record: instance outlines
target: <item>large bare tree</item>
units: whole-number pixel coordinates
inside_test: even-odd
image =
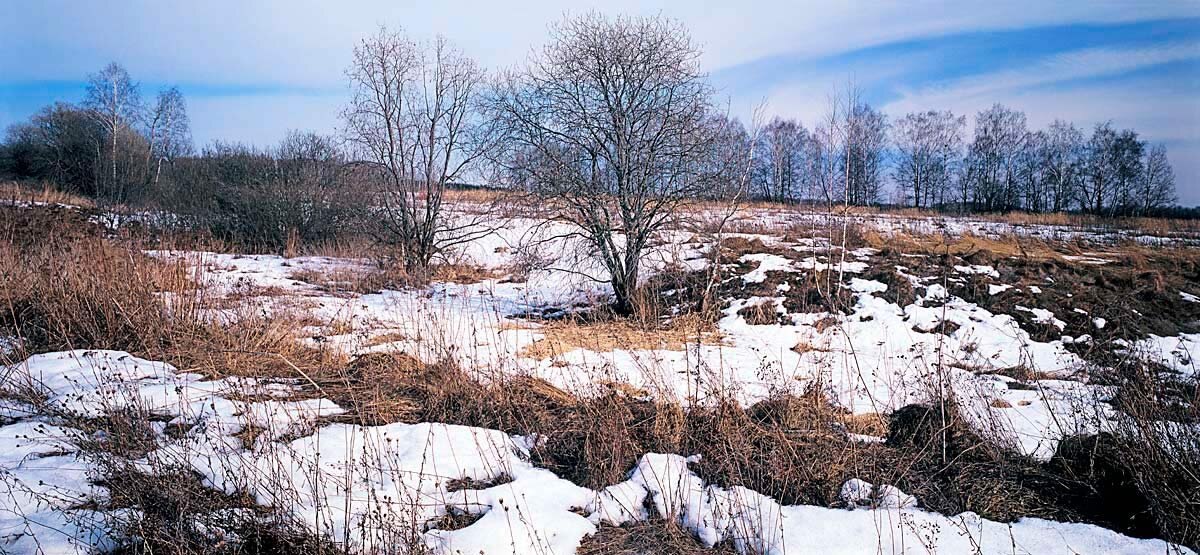
[[[612,19],[594,13],[564,20],[552,27],[552,40],[523,67],[502,78],[490,103],[495,119],[504,123],[506,148],[500,160],[556,217],[569,222],[607,270],[615,298],[614,309],[622,314],[632,312],[642,255],[655,233],[672,222],[683,204],[717,187],[722,164],[713,164],[711,154],[723,150],[715,144],[730,133],[712,116],[711,90],[698,64],[700,51],[680,23],[663,17],[620,17]]]
[[[443,208],[445,190],[458,181],[483,150],[477,133],[476,98],[485,76],[480,67],[441,36],[430,42],[417,42],[403,33],[381,28],[377,34],[361,42],[355,49],[352,63],[347,72],[352,90],[351,102],[343,111],[344,133],[359,160],[372,167],[383,184],[380,238],[394,247],[407,272],[416,278],[426,277],[432,260],[449,247],[469,240],[480,230],[474,218],[451,218]]]

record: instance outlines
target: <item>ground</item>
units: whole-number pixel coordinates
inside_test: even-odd
[[[994,479],[999,495],[1043,500],[1075,486],[1036,486],[1066,460],[1062,444],[1080,437],[1123,437],[1147,422],[1128,407],[1130,366],[1149,373],[1182,417],[1154,416],[1154,429],[1192,435],[1200,335],[1200,237],[1194,233],[874,214],[842,217],[783,207],[755,207],[718,228],[714,210],[696,209],[692,225],[662,233],[642,270],[647,307],[637,319],[609,315],[603,271],[556,224],[519,216],[452,255],[453,268],[428,285],[401,285],[371,258],[269,255],[143,247],[146,263],[178,269],[179,285],[154,292],[171,317],[259,341],[182,356],[177,337],[160,347],[40,349],[9,319],[0,425],[0,543],[7,552],[73,553],[128,548],[130,523],[145,523],[147,509],[125,499],[112,472],[186,476],[222,503],[193,513],[187,525],[201,545],[248,545],[248,536],[211,522],[287,520],[302,534],[370,553],[406,545],[436,553],[595,553],[597,537],[629,544],[651,523],[680,527],[691,549],[728,549],[743,553],[1136,553],[1191,552],[1162,540],[1166,528],[1122,523],[1085,507],[983,502],[977,496],[942,492],[948,475],[986,449],[1024,474],[1021,480]],[[913,406],[935,416],[941,441],[903,450]],[[92,216],[106,242],[118,241],[132,217]],[[815,445],[872,463],[812,460]],[[587,418],[612,419],[632,437],[616,439]],[[791,482],[799,465],[821,467]],[[939,470],[900,472],[929,462]],[[957,450],[950,434],[974,443]]]

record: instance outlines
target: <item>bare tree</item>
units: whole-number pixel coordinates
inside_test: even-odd
[[[733,211],[748,192],[749,176],[753,170],[750,166],[753,158],[751,151],[758,143],[758,138],[761,134],[756,122],[752,121],[752,130],[748,130],[738,118],[730,118],[724,113],[714,113],[709,119],[708,124],[714,137],[712,143],[713,151],[703,158],[709,166],[699,171],[712,186],[700,194],[700,198],[710,200],[719,200],[729,202]]]
[[[414,41],[402,33],[381,28],[376,35],[361,42],[355,49],[352,63],[347,73],[353,91],[349,105],[343,110],[344,134],[361,161],[373,168],[384,185],[380,238],[397,249],[398,258],[411,275],[425,278],[432,260],[449,247],[468,241],[480,233],[477,218],[453,218],[444,212],[444,192],[458,180],[483,151],[477,136],[476,99],[485,75],[478,65],[440,36],[429,43]]]
[[[851,79],[844,89],[836,89],[828,96],[828,107],[823,124],[814,134],[814,153],[822,157],[818,182],[829,205],[839,200],[848,206],[876,203],[879,199],[887,145],[887,117],[862,100],[862,90]]]
[[[762,129],[757,146],[753,178],[757,195],[763,199],[781,202],[798,199],[807,192],[806,156],[809,140],[808,132],[798,121],[776,117]]]
[[[156,186],[159,182],[163,163],[172,160],[178,156],[186,155],[191,149],[191,137],[190,126],[184,98],[177,87],[170,87],[159,92],[154,106],[148,116],[146,129],[148,145],[146,156],[146,163],[148,170],[153,165],[153,182]]]
[[[1136,131],[1128,130],[1118,131],[1112,127],[1111,122],[1104,122],[1096,126],[1087,145],[1087,166],[1085,178],[1081,180],[1080,203],[1083,210],[1097,214],[1129,213],[1133,205],[1131,195],[1137,181],[1142,173],[1142,156],[1146,147],[1137,137]]]
[[[1072,196],[1079,185],[1084,167],[1084,136],[1074,125],[1060,120],[1055,120],[1046,131],[1039,158],[1039,162],[1043,168],[1047,182],[1045,192],[1047,196],[1046,209],[1056,212],[1069,209],[1072,204]]]
[[[117,63],[111,62],[99,72],[89,76],[84,105],[101,124],[108,136],[110,170],[109,174],[110,182],[107,189],[119,200],[124,200],[126,188],[122,176],[118,176],[118,163],[121,151],[119,144],[122,136],[131,136],[133,128],[142,117],[143,107],[138,84],[132,80],[127,71]]]
[[[893,125],[893,143],[895,147],[896,161],[894,177],[899,186],[906,190],[913,206],[920,208],[942,203],[946,192],[952,181],[962,146],[965,117],[955,116],[950,112],[928,111],[908,114]]]
[[[1140,209],[1143,214],[1147,214],[1170,205],[1176,201],[1175,190],[1175,178],[1173,169],[1168,159],[1165,146],[1161,144],[1155,144],[1148,149],[1143,174],[1140,181]]]
[[[672,222],[683,204],[720,185],[708,156],[721,149],[714,146],[724,132],[712,123],[711,91],[697,62],[700,52],[680,23],[661,17],[607,19],[597,13],[563,21],[552,28],[552,41],[533,57],[525,68],[511,73],[499,84],[491,104],[495,118],[506,123],[506,154],[501,160],[523,176],[521,180],[551,212],[572,224],[607,270],[615,299],[614,310],[630,314],[642,256],[653,234]]]
[[[884,171],[887,145],[887,120],[885,115],[861,100],[857,89],[853,89],[847,94],[844,126],[845,140],[844,171],[846,182],[846,203],[852,205],[866,205],[878,203]]]
[[[969,148],[965,176],[970,188],[970,202],[976,210],[1001,211],[1010,210],[1019,206],[1019,166],[1021,154],[1028,144],[1029,140],[1025,114],[997,104],[976,115],[974,139]]]
[[[15,176],[49,180],[69,190],[87,195],[96,193],[95,187],[103,170],[102,160],[98,155],[104,139],[104,132],[99,123],[90,112],[62,102],[57,102],[40,110],[31,117],[29,123],[13,125],[7,131],[5,145],[11,159],[8,170]]]

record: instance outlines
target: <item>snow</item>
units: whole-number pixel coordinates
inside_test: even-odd
[[[1089,265],[1105,265],[1111,263],[1112,261],[1108,259],[1097,257],[1099,256],[1079,255],[1062,255],[1062,258],[1067,261],[1076,262]]]
[[[860,261],[831,263],[821,262],[815,257],[807,257],[799,262],[796,266],[801,269],[817,272],[829,271],[849,273],[862,273],[866,271],[868,267],[867,263]]]
[[[343,410],[324,398],[293,399],[295,384],[231,378],[211,380],[117,351],[74,351],[34,356],[3,377],[4,389],[40,390],[45,397],[38,407],[0,400],[0,495],[0,551],[28,552],[34,541],[50,552],[73,553],[112,541],[96,523],[123,516],[76,509],[82,499],[103,499],[108,491],[94,483],[97,471],[72,441],[82,432],[52,414],[98,417],[128,408],[146,409],[189,431],[169,438],[158,421],[158,447],[136,463],[149,469],[185,464],[220,491],[249,493],[259,503],[288,510],[300,521],[365,551],[384,545],[402,522],[436,553],[569,553],[598,527],[647,520],[647,497],[659,513],[675,518],[708,545],[728,540],[744,553],[976,552],[990,553],[1163,552],[1163,542],[1135,540],[1092,526],[1025,519],[1008,525],[970,515],[944,516],[921,510],[918,500],[891,485],[852,480],[843,485],[841,500],[850,509],[783,505],[750,489],[707,485],[680,454],[645,454],[627,480],[595,491],[574,485],[529,461],[529,439],[490,430],[434,423],[359,426],[326,422]],[[845,313],[788,313],[783,296],[730,297],[717,324],[721,341],[689,343],[678,349],[572,348],[550,360],[531,359],[523,350],[546,333],[522,315],[602,302],[610,297],[603,270],[566,238],[562,224],[517,219],[452,253],[456,258],[495,270],[501,276],[469,284],[437,283],[425,288],[358,293],[331,291],[299,279],[305,272],[357,274],[373,269],[371,260],[157,251],[154,256],[183,259],[199,270],[205,296],[218,300],[204,314],[221,323],[241,317],[246,305],[268,318],[296,314],[315,319],[312,341],[353,354],[384,350],[402,351],[427,362],[452,360],[484,380],[499,373],[536,376],[577,395],[592,395],[603,381],[618,382],[682,404],[703,403],[714,393],[731,394],[743,405],[819,384],[835,404],[853,413],[888,413],[911,403],[930,403],[940,387],[954,395],[970,425],[980,434],[1035,459],[1048,460],[1063,437],[1109,429],[1116,416],[1107,402],[1115,390],[1082,382],[1085,363],[1065,347],[1092,339],[1087,335],[1037,342],[1012,314],[992,313],[903,266],[894,267],[919,296],[911,305],[891,302],[885,282],[859,278],[875,264],[877,249],[840,250],[822,238],[791,240],[759,234],[733,234],[806,254],[798,260],[770,253],[744,254],[742,284],[764,283],[771,271],[795,273],[797,279],[774,288],[781,296],[815,272],[834,272],[852,296]],[[1200,334],[1146,338],[1129,348],[1185,375],[1194,375]],[[705,242],[684,233],[669,233],[641,270],[649,275],[673,265],[701,270],[707,263]],[[541,256],[557,256],[522,282],[506,279],[532,236]],[[762,303],[774,308],[782,323],[751,325],[738,311]],[[449,512],[480,517],[459,530],[439,530],[436,523]],[[1017,306],[1038,322],[1066,329],[1051,310]],[[993,265],[955,265],[955,273],[1000,278]],[[1048,378],[1019,382],[999,374],[1018,367]],[[238,437],[249,425],[262,430],[250,446]],[[1010,290],[1013,284],[988,284],[990,296]],[[466,488],[452,491],[453,480],[471,479]],[[857,441],[881,441],[873,436],[851,436]],[[1060,233],[1046,226],[1028,233]]]
[[[530,358],[524,349],[543,337],[536,322],[513,326],[514,320],[525,314],[599,302],[607,297],[608,286],[556,268],[571,267],[593,273],[595,262],[577,259],[569,245],[549,243],[544,253],[567,252],[549,269],[531,271],[526,282],[490,278],[474,284],[437,283],[427,288],[364,294],[332,293],[290,278],[296,271],[361,271],[369,265],[366,261],[309,257],[291,258],[190,253],[155,253],[159,256],[183,257],[204,268],[208,293],[235,293],[238,287],[277,287],[288,294],[252,296],[254,307],[269,315],[295,311],[322,321],[346,323],[352,332],[313,329],[314,341],[355,354],[380,350],[401,351],[429,363],[451,359],[485,380],[499,372],[535,376],[583,397],[604,391],[597,383],[622,382],[656,397],[694,404],[721,392],[747,406],[777,393],[798,393],[813,384],[822,384],[835,404],[855,413],[889,412],[907,404],[927,402],[939,379],[962,395],[978,395],[988,374],[1022,366],[1053,376],[1071,376],[1083,363],[1065,348],[1065,341],[1035,342],[1010,314],[996,314],[952,295],[931,276],[917,276],[901,266],[896,268],[921,295],[917,302],[903,307],[884,299],[885,283],[855,277],[870,268],[879,252],[865,248],[844,252],[821,237],[789,241],[758,234],[744,234],[746,238],[812,253],[799,261],[771,253],[748,253],[739,259],[751,268],[740,276],[742,284],[763,283],[771,270],[796,273],[798,279],[811,272],[846,272],[843,284],[856,298],[847,315],[818,313],[788,314],[783,297],[731,298],[718,323],[720,341],[688,342],[675,349],[634,349],[615,346],[603,351],[572,346],[548,359]],[[552,225],[517,219],[510,226],[468,244],[459,255],[502,271],[512,263],[521,243],[531,235],[563,233]],[[707,246],[689,234],[667,234],[644,269],[651,273],[672,263],[703,268]],[[783,323],[753,326],[737,313],[740,308],[769,303]],[[1049,410],[1034,417],[1051,447],[1063,434],[1045,422]],[[992,265],[955,266],[958,273],[999,276]],[[1039,320],[1062,328],[1065,324],[1048,311],[1023,307]],[[1007,443],[1028,446],[1011,431]],[[782,295],[793,287],[785,282],[775,289]],[[372,341],[386,333],[386,341]]]
[[[1151,334],[1146,338],[1135,343],[1131,350],[1147,361],[1153,362],[1186,376],[1200,378],[1200,349],[1200,334],[1182,334],[1167,337]]]
[[[962,274],[975,275],[984,275],[995,278],[1000,278],[999,274],[991,265],[955,265],[954,267],[955,271]]]
[[[600,525],[616,525],[649,519],[642,500],[649,498],[659,514],[677,520],[708,546],[728,540],[742,553],[863,552],[881,544],[897,554],[920,544],[949,553],[977,544],[984,553],[1024,553],[1110,552],[1161,553],[1168,547],[1162,541],[1133,539],[1093,526],[1024,518],[1009,526],[970,515],[944,516],[918,509],[918,501],[893,486],[851,480],[842,489],[842,498],[853,510],[808,506],[785,506],[748,488],[708,486],[687,467],[699,458],[650,453],[642,456],[627,480],[596,491],[580,487],[529,462],[530,439],[493,430],[434,423],[371,425],[330,424],[314,428],[301,426],[339,409],[322,399],[241,402],[229,398],[246,390],[282,392],[265,384],[241,380],[200,381],[167,365],[114,351],[72,351],[35,356],[6,372],[5,391],[34,384],[50,395],[48,405],[99,416],[140,403],[191,427],[180,436],[159,431],[158,446],[139,463],[150,471],[180,465],[198,472],[209,486],[228,492],[247,492],[260,504],[287,511],[295,518],[334,538],[347,538],[356,552],[385,547],[400,527],[410,527],[434,553],[570,553]],[[18,421],[0,427],[0,467],[5,495],[0,498],[0,540],[6,552],[82,553],[114,546],[108,527],[130,515],[76,509],[90,500],[102,501],[108,493],[95,482],[100,472],[76,447],[81,431],[49,421],[34,408],[10,405],[7,413]],[[438,529],[436,523],[448,512],[478,515],[478,519],[457,530]],[[233,436],[249,423],[267,426],[266,438],[249,447]],[[52,393],[44,384],[64,388]],[[467,479],[462,490],[450,487]]]
[[[1012,378],[997,375],[969,376],[955,373],[955,385],[961,412],[971,425],[984,437],[1039,460],[1046,461],[1052,457],[1061,438],[1110,430],[1117,415],[1106,401],[1116,393],[1114,388],[1100,387],[1067,380],[1036,380],[1027,385],[1018,386]]]
[[[1044,324],[1049,324],[1054,326],[1061,330],[1065,329],[1066,323],[1056,317],[1054,313],[1046,309],[1025,307],[1017,304],[1014,308],[1019,311],[1027,312],[1033,314],[1034,318],[1034,322]]]
[[[887,285],[881,282],[870,280],[866,280],[858,278],[852,278],[850,282],[850,289],[857,293],[881,293],[887,291]]]
[[[197,440],[228,439],[248,425],[264,427],[266,440],[302,430],[319,416],[340,412],[332,402],[321,400],[250,403],[230,399],[231,393],[262,394],[279,390],[278,385],[267,388],[252,380],[236,379],[203,382],[196,374],[178,373],[169,364],[141,359],[120,351],[87,351],[79,350],[36,355],[5,371],[0,382],[0,397],[15,397],[37,391],[43,399],[40,407],[11,403],[6,411],[16,422],[0,427],[0,545],[7,552],[83,553],[94,547],[111,549],[113,540],[97,524],[105,519],[95,511],[78,509],[86,499],[103,499],[107,491],[92,482],[98,475],[90,460],[78,451],[77,444],[84,432],[46,419],[42,414],[59,414],[75,418],[95,418],[135,408],[171,417],[170,423],[202,422],[206,425],[190,428]],[[54,534],[40,533],[45,529],[57,530]]]
[[[1013,288],[1013,286],[1009,284],[989,284],[988,287],[989,295],[994,296],[1008,290]]]
[[[794,271],[792,263],[790,260],[781,256],[767,253],[756,253],[744,255],[739,259],[742,263],[749,262],[758,262],[758,266],[750,272],[742,276],[742,280],[746,283],[762,283],[767,277],[767,272],[774,271],[778,271],[789,272]]]
[[[771,555],[810,553],[856,554],[865,553],[958,553],[1009,554],[1146,553],[1175,548],[1161,541],[1130,538],[1095,526],[1025,518],[1009,524],[991,521],[970,512],[948,517],[916,508],[916,500],[891,485],[876,486],[854,479],[842,487],[842,497],[854,505],[876,499],[870,507],[851,510],[811,506],[786,506],[744,487],[723,488],[706,484],[686,467],[690,459],[677,455],[649,454],[643,456],[627,482],[646,488],[659,512],[687,527],[707,546],[729,540],[740,553]]]

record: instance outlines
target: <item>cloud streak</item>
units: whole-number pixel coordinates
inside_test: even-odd
[[[1146,68],[1177,62],[1200,59],[1200,42],[1183,42],[1143,48],[1097,48],[1066,52],[1051,56],[1029,66],[973,76],[949,83],[933,85],[915,90],[900,89],[901,98],[888,104],[888,109],[904,112],[933,108],[979,99],[994,99],[1010,95],[1015,92],[1049,85],[1064,84],[1083,79],[1119,75]]]

